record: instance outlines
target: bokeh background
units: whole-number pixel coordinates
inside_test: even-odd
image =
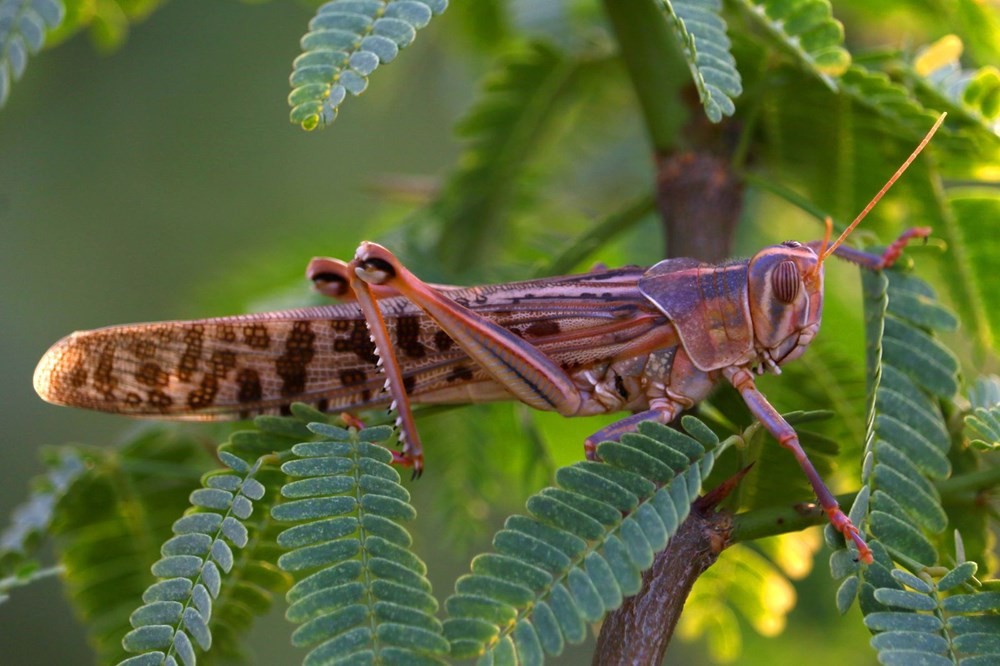
[[[83,34],[34,58],[0,114],[0,458],[0,517],[26,496],[29,478],[40,471],[39,446],[74,441],[113,446],[138,426],[120,418],[50,406],[36,398],[30,382],[35,363],[50,344],[71,331],[119,323],[231,314],[256,304],[309,297],[302,270],[312,255],[350,256],[359,240],[377,236],[395,221],[373,186],[396,174],[436,177],[451,168],[460,146],[450,130],[474,96],[476,80],[490,64],[448,38],[452,13],[434,21],[398,61],[374,74],[370,90],[345,104],[333,128],[309,135],[287,122],[287,76],[312,10],[291,2],[251,3],[173,0],[133,27],[126,44],[109,54],[100,53]],[[784,637],[776,642],[745,631],[744,663],[868,664],[876,663],[859,620],[836,621],[830,577],[822,565],[797,586],[799,601]],[[57,579],[15,592],[0,608],[0,663],[8,666],[94,663]],[[444,529],[420,487],[414,489],[424,525],[412,528],[440,597],[468,562],[453,556],[436,534]],[[288,625],[282,618],[280,607],[257,624],[249,646],[259,664],[289,664]],[[678,663],[702,663],[705,646],[676,641],[671,650]],[[621,117],[622,144],[643,141],[636,117]],[[591,650],[586,645],[559,663],[580,663]],[[624,170],[614,175],[622,183],[637,174]]]

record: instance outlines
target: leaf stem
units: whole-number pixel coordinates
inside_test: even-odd
[[[619,234],[628,229],[654,211],[654,200],[652,195],[647,193],[635,199],[598,222],[582,235],[575,238],[572,243],[543,268],[543,275],[559,275],[569,272],[595,251]]]

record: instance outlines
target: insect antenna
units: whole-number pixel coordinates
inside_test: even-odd
[[[910,155],[880,190],[837,239],[833,244],[827,247],[827,243],[830,233],[830,225],[827,223],[827,233],[816,266],[816,270],[822,265],[823,261],[835,251],[846,239],[854,229],[867,215],[911,164],[927,145],[947,116],[946,112],[941,114],[932,127]]]

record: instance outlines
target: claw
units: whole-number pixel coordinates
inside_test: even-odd
[[[347,412],[342,412],[340,415],[341,420],[349,427],[355,428],[359,430],[363,430],[365,428],[365,424],[359,419],[353,415]]]
[[[834,528],[841,532],[845,538],[853,541],[858,550],[860,559],[863,563],[868,565],[872,564],[874,560],[872,551],[863,538],[859,530],[842,511],[837,506],[826,510],[829,519]]]
[[[933,230],[929,227],[914,227],[905,231],[891,244],[886,249],[881,256],[880,263],[877,270],[879,270],[891,267],[899,258],[908,242],[914,238],[921,238],[926,240]]]
[[[392,451],[392,464],[412,468],[411,480],[419,479],[422,476],[424,467],[422,455],[418,456],[414,456],[412,452],[406,451],[400,452]]]

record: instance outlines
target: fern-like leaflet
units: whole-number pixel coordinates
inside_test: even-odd
[[[65,8],[60,0],[0,0],[0,107],[4,106],[9,94],[12,81],[19,80],[25,70],[29,53],[36,54],[44,44],[46,32],[53,29],[62,23],[65,13]]]
[[[351,431],[315,422],[309,426],[323,441],[300,443],[291,450],[297,458],[284,463],[281,469],[293,479],[282,488],[285,501],[271,509],[275,519],[299,523],[280,533],[277,544],[289,550],[279,558],[279,565],[287,571],[305,575],[288,591],[288,619],[301,625],[291,639],[296,646],[315,646],[303,662],[308,665],[329,663],[335,659],[353,659],[355,663],[435,664],[449,650],[439,621],[433,616],[438,606],[425,575],[427,567],[410,551],[411,535],[398,523],[416,517],[396,470],[390,466],[392,453],[376,443],[391,436],[391,428],[383,426]]]
[[[912,68],[907,68],[907,74],[911,77],[919,92],[928,93],[936,104],[954,116],[965,120],[996,136],[1000,133],[1000,71],[994,66],[987,66],[977,69],[967,69],[962,67],[959,59],[963,49],[962,41],[955,35],[949,35],[919,50],[913,59]]]
[[[604,463],[582,462],[557,470],[557,486],[545,489],[527,500],[528,516],[512,515],[494,538],[495,553],[483,554],[472,560],[472,573],[457,580],[455,593],[444,602],[449,616],[444,625],[454,658],[481,656],[493,663],[541,663],[545,654],[558,655],[567,643],[580,643],[586,636],[586,623],[596,622],[641,588],[641,572],[650,567],[657,552],[663,550],[687,515],[718,455],[738,438],[734,437],[721,442],[703,422],[686,415],[681,423],[689,435],[653,422],[640,423],[638,432],[624,435],[620,442],[603,442],[597,450]]]
[[[31,557],[42,538],[51,528],[57,504],[86,469],[86,463],[78,450],[68,446],[58,449],[47,457],[48,470],[45,475],[34,480],[32,493],[28,500],[12,512],[10,525],[0,533],[0,603],[7,600],[7,591],[29,581],[37,573],[38,565]]]
[[[865,625],[876,633],[871,640],[872,646],[878,650],[880,663],[892,666],[909,664],[983,666],[997,663],[1000,658],[1000,643],[996,640],[1000,632],[1000,591],[978,591],[981,584],[973,578],[977,568],[976,562],[963,562],[947,571],[936,580],[926,573],[919,577],[900,569],[891,570],[891,577],[898,586],[877,588],[872,596],[888,610],[868,614],[865,618]]]
[[[253,513],[253,502],[264,497],[264,486],[254,478],[263,463],[263,457],[252,466],[237,456],[223,451],[218,456],[233,473],[213,472],[206,475],[203,488],[193,491],[190,500],[196,511],[176,520],[173,529],[175,536],[163,544],[163,557],[152,566],[152,573],[162,579],[143,594],[144,604],[129,617],[134,629],[123,638],[123,645],[127,651],[139,654],[119,662],[121,666],[142,666],[158,664],[193,666],[196,662],[195,643],[203,650],[211,648],[212,636],[208,625],[212,615],[213,601],[219,597],[223,583],[223,574],[231,572],[234,562],[233,546],[240,550],[248,544],[249,534],[244,522]]]
[[[797,0],[790,2],[774,0],[740,0],[737,4],[751,20],[760,25],[781,50],[792,55],[808,71],[817,77],[832,90],[838,89],[835,77],[843,73],[851,63],[850,53],[843,47],[844,32],[842,23],[833,18],[830,3],[826,0]]]
[[[935,483],[951,475],[951,465],[947,455],[952,442],[936,399],[949,399],[957,392],[957,360],[931,335],[934,330],[951,330],[958,324],[952,315],[935,301],[933,291],[921,280],[899,272],[889,271],[881,274],[865,273],[862,279],[865,301],[869,398],[869,429],[863,475],[864,484],[850,512],[855,524],[864,525],[873,536],[874,564],[860,570],[853,554],[846,550],[838,550],[830,557],[833,576],[844,579],[836,597],[839,609],[844,613],[858,595],[863,614],[874,618],[869,628],[878,629],[879,614],[887,610],[884,600],[895,596],[886,590],[902,591],[897,574],[893,573],[893,559],[917,574],[938,563],[938,552],[928,535],[939,534],[948,524]],[[828,529],[828,540],[837,541]]]
[[[1000,377],[994,376],[978,378],[969,396],[971,411],[965,418],[966,428],[970,435],[970,446],[985,451],[995,451],[1000,450]]]
[[[412,43],[417,30],[427,25],[434,14],[439,14],[447,8],[447,0],[333,0],[320,7],[309,25],[309,32],[300,40],[303,52],[294,62],[290,82],[293,89],[288,99],[292,108],[290,120],[304,129],[311,130],[328,125],[335,119],[340,105],[348,94],[359,95],[367,88],[369,75],[381,64],[391,62],[400,50]]]
[[[735,60],[730,51],[731,43],[726,33],[726,24],[719,14],[722,9],[721,0],[659,0],[674,30],[682,45],[685,57],[707,116],[713,122],[720,122],[723,116],[731,116],[735,111],[733,99],[742,93],[741,78],[735,66]]]

